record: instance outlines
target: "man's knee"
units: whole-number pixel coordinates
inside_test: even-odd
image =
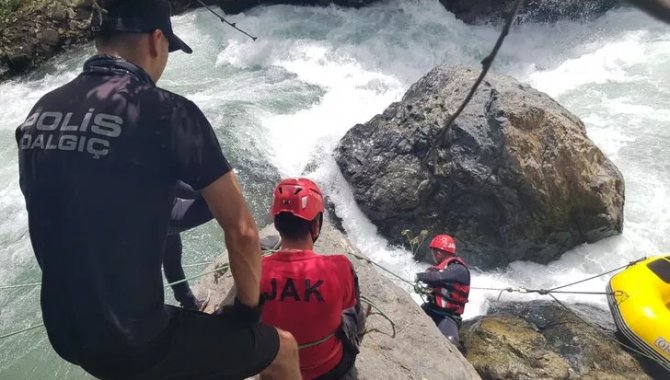
[[[293,369],[297,369],[299,360],[298,347],[297,342],[291,333],[277,328],[279,339],[279,349],[277,355],[269,367],[264,370],[261,378],[280,378],[279,375],[289,372]]]
[[[298,357],[298,345],[296,340],[290,332],[278,329],[277,329],[280,341],[280,346],[278,356],[289,357]]]

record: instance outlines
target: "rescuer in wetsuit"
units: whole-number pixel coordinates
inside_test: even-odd
[[[459,349],[463,350],[459,337],[459,329],[462,322],[461,315],[463,314],[465,305],[468,301],[470,286],[470,272],[462,258],[456,256],[456,247],[454,238],[444,234],[435,236],[429,246],[436,265],[429,267],[426,272],[416,274],[417,281],[427,284],[430,289],[427,302],[422,305],[422,309],[431,317],[444,336]]]

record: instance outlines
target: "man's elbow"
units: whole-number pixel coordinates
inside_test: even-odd
[[[259,239],[259,235],[258,231],[256,227],[253,223],[240,223],[229,228],[225,231],[227,240],[228,239],[236,244],[244,246],[256,245],[260,246]]]

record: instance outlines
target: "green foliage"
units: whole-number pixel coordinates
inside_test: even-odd
[[[24,0],[0,0],[0,18],[4,18],[10,14],[12,12],[16,11]]]
[[[428,230],[421,230],[418,234],[413,236],[412,231],[407,229],[401,231],[401,236],[403,236],[405,240],[410,247],[410,251],[411,251],[414,257],[416,257],[419,249],[425,240],[428,234]]]

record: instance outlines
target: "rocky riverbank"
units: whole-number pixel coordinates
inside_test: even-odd
[[[568,310],[555,303],[544,301],[535,301],[526,303],[495,303],[488,314],[465,322],[460,334],[467,349],[466,357],[475,367],[483,379],[602,379],[615,380],[638,379],[661,379],[668,375],[661,367],[640,356],[635,356],[623,348],[615,336],[615,327],[608,312],[593,306],[585,305],[574,305]]]

